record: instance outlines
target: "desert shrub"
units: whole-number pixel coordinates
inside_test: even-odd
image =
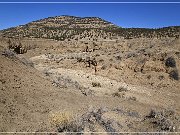
[[[129,97],[128,100],[136,101],[138,99],[136,97],[132,96],[133,97]]]
[[[79,133],[75,133],[79,135],[83,134],[84,128],[84,126],[83,125],[79,125],[75,120],[74,122],[72,122],[65,126],[60,126],[57,128],[58,132],[77,132]],[[83,133],[80,133],[81,132]]]
[[[102,117],[104,113],[108,111],[106,108],[102,108],[96,109],[94,108],[88,112],[84,114],[83,113],[82,119],[83,123],[84,123],[91,129],[89,130],[94,132],[95,126],[94,127],[95,123],[96,123],[100,125],[107,133],[108,134],[112,134],[109,132],[115,132],[117,131],[113,128],[113,124],[115,121]]]
[[[105,70],[107,67],[108,66],[104,65],[100,68],[103,70]]]
[[[158,78],[159,80],[163,80],[164,78],[163,74],[162,76],[161,74]]]
[[[165,111],[158,112],[154,110],[149,111],[151,112],[146,116],[146,119],[150,120],[151,123],[157,128],[162,131],[174,131],[175,127],[175,126],[172,120],[170,119],[173,114],[174,116],[174,112],[172,111],[165,110]]]
[[[121,60],[122,59],[121,56],[116,56],[116,58],[115,56],[116,60]]]
[[[99,54],[94,55],[97,57],[101,55]]]
[[[17,56],[17,55],[14,51],[7,49],[6,49],[2,52],[2,56],[3,55],[6,57],[13,59],[13,58],[19,61],[25,65],[27,66],[34,67],[34,63],[27,59],[26,58]]]
[[[73,80],[69,77],[67,75],[67,77],[60,75],[59,75],[55,77],[52,82],[53,86],[60,88],[74,88],[78,90],[80,90],[81,93],[86,96],[91,95],[93,95],[93,91],[92,91],[89,89],[85,87],[78,82],[74,80]],[[50,73],[49,74],[50,76]]]
[[[170,78],[174,79],[175,80],[179,80],[179,75],[177,70],[172,70],[169,74]]]
[[[15,46],[14,51],[18,54],[20,54],[20,48],[21,50],[20,46],[16,47]]]
[[[48,59],[53,59],[54,57],[54,55],[49,53],[49,54],[46,55]]]
[[[22,43],[19,41],[14,41],[16,40],[13,41],[9,39],[10,40],[6,43],[8,43],[8,47],[9,49],[13,49],[15,53],[16,52],[18,54],[22,54],[27,52],[27,48],[23,47]]]
[[[101,87],[101,84],[98,82],[92,82],[92,86],[95,87]]]
[[[149,75],[148,74],[147,79],[151,79],[151,75]]]
[[[100,59],[99,62],[104,62],[104,60],[102,59]]]
[[[109,58],[109,61],[113,61],[112,57],[110,60]]]
[[[167,67],[176,67],[176,62],[174,58],[172,57],[170,57],[166,59],[165,64]]]
[[[61,76],[57,77],[53,80],[53,85],[60,88],[67,88],[68,83],[72,82],[71,81],[69,78],[65,78]]]
[[[65,126],[69,124],[72,120],[73,116],[72,117],[72,113],[68,112],[54,112],[56,113],[52,113],[50,116],[50,123],[53,125],[57,126],[61,125]]]
[[[77,62],[83,62],[83,61],[82,57],[77,57]]]
[[[175,53],[178,57],[179,59],[180,57],[180,52],[175,52]]]
[[[15,58],[16,57],[16,53],[8,49],[6,49],[2,52],[2,56],[3,55],[6,57],[11,58]]]
[[[60,112],[52,113],[50,116],[50,122],[52,125],[57,127],[58,132],[80,132],[84,130],[83,126],[81,125],[83,124],[78,123],[78,122],[75,118],[72,112],[71,112],[65,111],[67,112]]]
[[[118,90],[120,92],[124,92],[128,91],[127,88],[121,87],[119,87]]]
[[[94,108],[90,108],[87,112],[81,115],[74,117],[76,115],[69,114],[69,112],[62,112],[53,114],[50,118],[51,124],[56,126],[58,131],[59,132],[79,132],[75,134],[86,134],[82,132],[86,131],[85,130],[85,126],[86,127],[88,128],[90,132],[95,132],[96,130],[95,131],[96,126],[95,125],[97,124],[103,128],[107,134],[111,134],[111,132],[116,132],[116,129],[112,126],[116,124],[117,124],[116,121],[113,120],[102,116],[102,115],[108,111],[106,108],[97,108],[99,109]],[[68,133],[70,134],[72,133]]]
[[[116,92],[111,95],[114,97],[125,98],[125,93],[122,93]]]
[[[72,53],[73,51],[69,49],[68,48],[67,52]]]
[[[121,97],[120,93],[116,92],[117,93],[113,93],[112,96],[115,97]]]
[[[127,111],[121,108],[116,108],[111,111],[113,111],[117,112],[117,113],[129,116],[134,117],[140,118],[140,114],[136,111],[132,111],[128,110]]]
[[[113,132],[117,131],[113,128],[112,123],[114,121],[111,121],[108,119],[103,118],[102,116],[107,110],[103,109],[105,108],[94,109],[96,108],[91,108],[91,110],[81,115],[77,116],[76,114],[76,117],[73,113],[69,112],[64,112],[52,113],[50,116],[50,123],[57,128],[58,132],[79,132],[75,134],[83,134],[85,127],[85,126],[89,128],[91,132],[94,132],[95,130],[95,123],[99,124],[100,126],[104,128],[106,132]]]
[[[44,69],[43,72],[46,76],[50,76],[51,72],[50,74],[49,69]]]
[[[131,53],[127,54],[126,58],[135,57],[135,54],[134,53]]]

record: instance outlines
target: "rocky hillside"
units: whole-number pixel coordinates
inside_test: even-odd
[[[68,29],[73,28],[73,29],[80,28],[109,28],[107,27],[111,28],[115,28],[119,27],[115,25],[102,19],[98,17],[86,17],[80,18],[82,17],[68,16],[59,16],[55,17],[51,17],[43,19],[36,21],[33,22],[28,24],[30,26],[35,25],[39,26],[43,26],[59,28],[70,28]]]
[[[58,16],[56,17],[51,17],[32,22],[25,25],[23,25],[16,27],[8,29],[2,31],[2,35],[6,37],[25,37],[44,38],[52,38],[58,40],[63,40],[67,38],[69,39],[76,38],[74,39],[89,37],[93,38],[93,36],[96,36],[96,38],[100,35],[107,36],[107,37],[111,35],[100,29],[115,29],[119,27],[115,25],[100,18],[96,17],[84,17],[84,18],[72,16]],[[79,36],[77,38],[77,35],[81,35]]]
[[[34,134],[46,132],[69,134],[66,132],[83,132],[81,134],[100,134],[100,133],[112,135],[119,134],[138,132],[141,134],[147,134],[144,132],[154,132],[154,134],[161,134],[159,132],[170,134],[169,132],[179,133],[180,129],[180,67],[180,43],[179,32],[180,26],[169,27],[156,29],[134,28],[121,28],[111,23],[99,18],[92,17],[84,18],[69,16],[60,16],[58,17],[52,17],[36,21],[20,26],[0,31],[0,128],[0,132],[38,132]]]
[[[113,24],[113,23],[104,20],[98,17],[86,17],[64,16],[57,16],[55,17],[51,17],[35,21],[32,22],[24,25],[20,25],[20,26],[7,29],[0,31],[0,35],[4,37],[17,38],[21,37],[34,38],[43,38],[59,40],[66,40],[64,39],[70,40],[74,39],[75,40],[80,40],[85,39],[92,40],[113,39],[123,38],[128,39],[144,37],[149,38],[154,38],[173,37],[178,38],[179,36],[180,27],[178,26],[168,27],[156,29],[136,28],[122,28]]]

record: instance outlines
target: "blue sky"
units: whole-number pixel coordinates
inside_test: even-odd
[[[122,27],[137,27],[156,28],[168,26],[180,25],[180,4],[4,4],[0,3],[0,30],[11,27],[20,25],[25,24],[32,21],[48,17],[55,16],[64,15],[81,16],[79,17],[93,16],[100,17],[106,20],[118,25]],[[5,1],[24,1],[22,0],[4,0]],[[111,1],[109,0],[97,0],[100,1]],[[39,1],[49,1],[47,0],[37,0]],[[89,1],[98,1],[96,0],[86,0]],[[65,0],[68,1],[76,1],[74,0]],[[169,1],[167,0],[158,0],[161,1]],[[131,1],[137,1],[137,0],[128,0]],[[179,2],[180,0],[173,0]],[[30,0],[35,2],[36,0]],[[0,1],[1,3],[3,0]],[[57,1],[59,0],[52,0]],[[82,1],[84,0],[77,0]],[[119,0],[112,0],[117,1]],[[150,1],[156,1],[152,0]],[[143,0],[138,0],[139,1]]]

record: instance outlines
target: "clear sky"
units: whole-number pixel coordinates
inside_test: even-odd
[[[25,24],[29,22],[48,17],[64,15],[68,15],[84,17],[91,16],[96,17],[100,17],[104,19],[122,27],[136,27],[157,28],[166,26],[170,26],[179,25],[180,27],[180,3],[172,4],[115,4],[4,4],[0,3],[0,26],[0,30],[11,27],[20,25]],[[9,1],[24,1],[22,0],[4,0],[6,2]],[[113,1],[111,0],[97,0],[100,1]],[[169,0],[159,0],[159,2],[163,1],[166,2]],[[172,0],[175,2],[180,2],[180,0]],[[38,0],[39,2],[44,1],[49,1],[47,0]],[[66,1],[74,1],[76,0],[63,0]],[[88,1],[98,1],[96,0],[85,0]],[[112,0],[115,2],[121,0]],[[59,1],[57,0],[48,0],[51,1]],[[128,0],[131,1],[137,1],[137,0]],[[151,1],[158,1],[154,0],[148,0]],[[33,1],[38,1],[36,0],[30,0]],[[0,0],[0,2],[4,1]],[[84,0],[77,0],[82,1]],[[143,0],[138,0],[139,1]]]

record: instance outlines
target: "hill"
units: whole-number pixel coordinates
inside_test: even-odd
[[[80,40],[84,39],[88,40],[109,39],[117,39],[118,37],[122,37],[127,39],[145,37],[150,38],[154,38],[173,37],[178,38],[179,36],[180,27],[178,26],[174,26],[156,29],[138,28],[122,28],[110,22],[104,20],[98,17],[85,17],[65,16],[58,16],[54,17],[51,17],[35,21],[32,22],[27,24],[16,27],[11,28],[0,31],[0,32],[3,37],[16,38],[20,38],[24,37],[31,38],[43,38],[61,40],[72,40],[72,39],[76,40]]]

